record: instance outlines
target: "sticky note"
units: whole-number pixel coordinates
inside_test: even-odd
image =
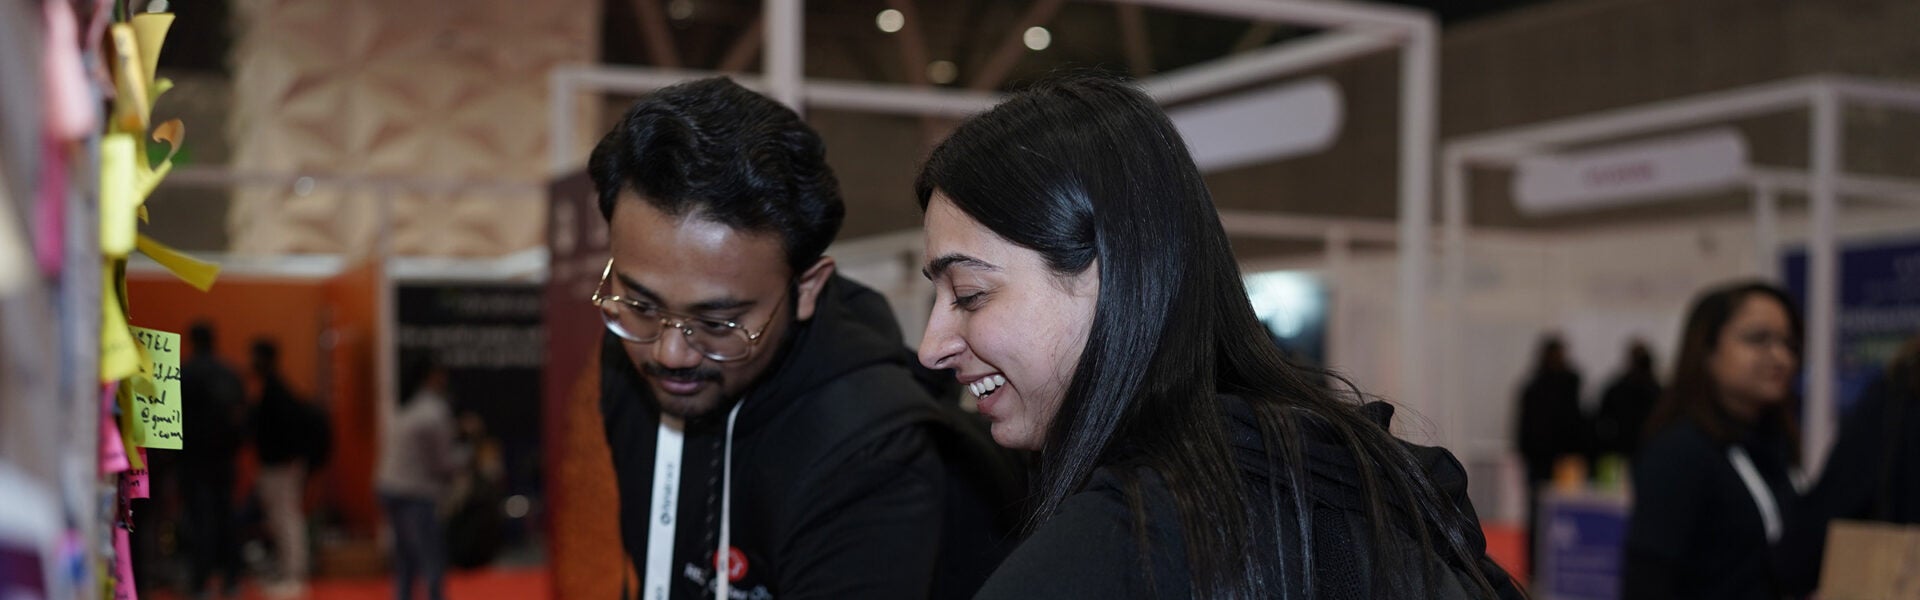
[[[220,267],[216,264],[195,259],[142,234],[137,237],[137,247],[139,251],[151,258],[185,282],[202,291],[208,291],[219,274]]]
[[[144,469],[130,470],[120,474],[120,495],[123,500],[150,498],[149,471]]]
[[[149,121],[151,106],[147,87],[150,80],[145,74],[144,61],[141,57],[136,31],[130,24],[116,23],[109,28],[109,37],[113,43],[109,63],[114,77],[115,97],[113,116],[110,129],[121,132],[145,132]]]
[[[148,448],[179,449],[183,448],[183,426],[180,393],[180,335],[132,326],[133,337],[143,350],[150,365],[148,372],[134,375],[129,382],[131,388],[130,401],[125,407],[130,413],[123,416],[129,440],[135,445]]]
[[[29,230],[20,223],[24,220],[17,218],[13,203],[9,202],[0,207],[0,296],[10,297],[31,282],[31,276],[34,272],[33,253],[30,240],[24,234]]]
[[[35,231],[48,232],[64,231],[66,220],[65,215],[68,192],[67,182],[69,157],[64,145],[53,142],[42,142],[40,182],[33,219]],[[60,235],[34,235],[35,251],[42,274],[50,277],[58,274],[64,264],[65,252],[64,242],[67,237]]]
[[[139,46],[139,54],[142,77],[148,81],[154,81],[158,58],[170,27],[176,18],[173,13],[142,12],[133,16],[130,20]]]
[[[136,183],[137,138],[128,134],[110,134],[102,137],[100,144],[100,243],[103,254],[111,258],[124,257],[134,249],[137,229],[137,207],[141,202]]]
[[[102,382],[117,382],[140,372],[140,351],[132,335],[121,307],[113,267],[103,269],[100,375]]]
[[[103,387],[100,415],[99,438],[100,472],[109,474],[123,472],[130,468],[124,440],[116,419],[113,417],[118,385],[111,383]]]
[[[120,440],[123,446],[123,451],[129,462],[128,469],[146,469],[147,465],[130,435],[133,425],[131,421],[133,413],[132,406],[132,377],[127,382],[120,385],[116,397],[116,410],[115,415],[119,422]],[[134,377],[141,377],[137,373]]]
[[[181,120],[176,118],[164,122],[157,126],[151,134],[152,141],[168,143],[170,152],[159,162],[169,163],[178,153],[184,143],[185,129],[184,124]]]
[[[152,135],[152,140],[169,144],[169,152],[161,160],[157,166],[152,166],[144,144],[137,147],[134,202],[139,205],[138,212],[141,222],[147,220],[143,202],[150,197],[161,181],[170,171],[173,166],[172,159],[178,153],[184,142],[185,128],[180,119],[172,119],[157,126]]]
[[[133,573],[129,533],[127,529],[116,525],[114,529],[114,551],[115,559],[114,582],[114,600],[137,600],[137,593]]]

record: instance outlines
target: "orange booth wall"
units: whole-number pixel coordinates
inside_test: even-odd
[[[215,353],[248,381],[250,403],[257,385],[249,371],[249,349],[254,339],[265,338],[278,342],[282,377],[296,393],[329,409],[333,425],[333,450],[328,465],[312,476],[308,488],[309,510],[333,509],[350,534],[371,536],[378,522],[372,481],[377,449],[376,351],[378,272],[370,264],[327,279],[223,276],[209,292],[201,292],[166,274],[129,273],[127,283],[131,322],[137,326],[184,334],[195,321],[205,320],[215,327]],[[250,492],[256,463],[250,446],[242,452],[237,493]]]

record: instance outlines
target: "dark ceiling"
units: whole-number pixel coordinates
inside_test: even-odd
[[[1149,8],[1137,9],[1141,26],[1130,31],[1125,25],[1130,7],[1108,2],[1025,0],[912,0],[905,3],[917,17],[909,27],[921,33],[917,49],[910,31],[886,34],[875,25],[879,12],[904,3],[887,0],[814,0],[806,3],[807,77],[907,83],[920,74],[907,72],[907,53],[924,53],[926,62],[951,61],[957,69],[952,86],[1007,89],[1061,68],[1097,68],[1142,75],[1163,72],[1314,33],[1309,29]],[[755,48],[738,46],[759,17],[763,0],[608,0],[602,4],[602,63],[719,70],[731,53],[743,53],[749,60],[735,70],[753,71],[758,68]],[[1400,0],[1393,3],[1435,11],[1446,25],[1463,22],[1545,0]],[[1009,71],[995,74],[989,65],[1002,45],[1018,44],[1017,37],[1036,17],[1052,34],[1052,45],[1041,51],[1018,50],[1022,54]],[[655,24],[671,38],[671,45],[655,45],[642,33]],[[1129,46],[1135,31],[1146,42],[1144,54]]]
[[[758,16],[763,0],[605,0],[602,4],[601,57],[608,64],[657,65],[644,47],[638,8],[653,5],[664,17],[682,66],[714,69]],[[929,60],[952,60],[958,68],[957,85],[970,85],[969,75],[989,57],[1008,29],[1038,2],[1026,0],[912,0],[926,35]],[[890,4],[885,0],[814,0],[807,2],[807,27],[810,46],[843,49],[848,65],[821,66],[811,61],[809,68],[838,71],[837,76],[878,81],[906,81],[896,41],[874,27],[874,16]],[[1143,13],[1153,71],[1163,71],[1215,58],[1246,44],[1271,44],[1307,32],[1146,8]],[[1008,80],[1066,65],[1129,69],[1117,7],[1105,2],[1068,1],[1046,25],[1055,31],[1053,47],[1021,59]],[[163,68],[229,74],[227,57],[232,41],[230,2],[218,0],[177,0],[170,9],[180,15],[160,63]],[[1456,24],[1546,0],[1395,0],[1388,2],[1434,11],[1445,24]],[[685,18],[670,12],[679,3]]]

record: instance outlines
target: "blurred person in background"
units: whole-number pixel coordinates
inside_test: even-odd
[[[1598,411],[1593,420],[1594,454],[1631,457],[1637,450],[1645,429],[1645,425],[1659,399],[1662,388],[1655,371],[1654,360],[1648,345],[1644,341],[1635,340],[1628,345],[1626,367],[1604,390]]]
[[[1818,483],[1804,497],[1782,544],[1783,568],[1789,591],[1810,594],[1819,583],[1830,522],[1836,518],[1908,525],[1920,523],[1920,335],[1904,342],[1884,372],[1863,393],[1843,421]]]
[[[447,565],[454,570],[480,568],[494,561],[504,550],[507,520],[525,515],[510,515],[507,507],[512,506],[505,491],[505,466],[501,441],[490,434],[483,418],[471,410],[456,410],[460,444],[465,450],[463,462],[453,477],[449,493],[440,500],[440,512],[445,518]]]
[[[188,359],[181,365],[181,411],[194,417],[184,423],[186,442],[178,455],[185,512],[182,536],[189,555],[188,589],[195,598],[207,597],[211,579],[222,576],[226,596],[238,595],[242,566],[235,503],[236,460],[245,440],[246,391],[240,375],[217,357],[215,331],[211,324],[202,320],[190,326],[187,338]]]
[[[1767,283],[1751,282],[1717,286],[1698,297],[1687,315],[1671,385],[1649,421],[1649,434],[1632,468],[1633,502],[1624,544],[1623,599],[1778,599],[1788,594],[1777,571],[1775,547],[1795,513],[1797,498],[1789,473],[1798,463],[1797,401],[1793,387],[1801,356],[1802,322],[1785,293]]]
[[[458,441],[454,414],[448,399],[448,373],[431,355],[423,354],[411,358],[405,372],[408,391],[400,396],[400,408],[387,429],[378,464],[376,488],[393,536],[396,596],[397,600],[410,600],[419,582],[430,600],[443,600],[447,561],[446,536],[438,512],[438,505],[446,498],[454,478],[466,460],[467,451]]]
[[[280,372],[278,344],[270,339],[257,339],[251,347],[252,370],[258,384],[258,399],[253,408],[250,428],[255,434],[255,449],[260,466],[256,482],[257,492],[278,558],[278,580],[266,588],[270,596],[296,596],[305,593],[309,561],[309,550],[303,505],[307,476],[324,462],[330,442],[330,433],[323,418],[287,386]]]
[[[1540,342],[1533,371],[1519,393],[1515,437],[1520,455],[1526,465],[1529,505],[1527,555],[1532,558],[1536,554],[1541,492],[1553,480],[1556,464],[1565,457],[1585,457],[1590,450],[1589,437],[1591,430],[1580,406],[1581,376],[1570,363],[1563,340],[1556,334],[1548,334]]]
[[[1456,598],[1519,597],[1509,577],[1485,557],[1482,533],[1466,494],[1466,472],[1448,452],[1404,443],[1388,431],[1393,408],[1334,385],[1330,374],[1289,363],[1258,321],[1209,192],[1178,131],[1150,97],[1124,80],[1084,76],[1039,83],[965,122],[934,150],[915,185],[926,228],[926,273],[937,293],[919,355],[929,369],[952,369],[992,421],[992,437],[1003,446],[1038,452],[1038,501],[1028,537],[982,589],[978,598]]]

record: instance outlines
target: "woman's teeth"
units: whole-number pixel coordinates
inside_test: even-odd
[[[1000,387],[1004,386],[1008,383],[1003,375],[995,375],[986,377],[972,383],[968,384],[969,390],[977,397],[983,397],[990,394]]]

